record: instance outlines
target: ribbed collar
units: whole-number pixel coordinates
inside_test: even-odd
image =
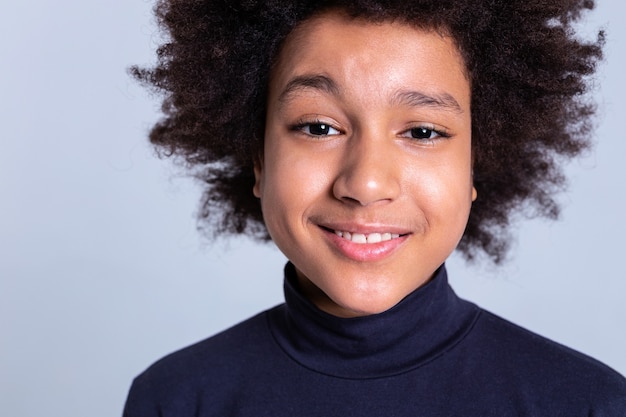
[[[394,307],[379,314],[354,318],[341,318],[322,312],[299,292],[294,265],[288,263],[285,268],[284,290],[286,303],[284,307],[270,312],[270,327],[278,343],[287,354],[302,365],[317,372],[338,377],[360,379],[385,377],[409,371],[431,361],[461,340],[471,328],[478,314],[478,308],[472,304],[458,298],[448,283],[445,267],[441,266],[430,281],[410,294]]]

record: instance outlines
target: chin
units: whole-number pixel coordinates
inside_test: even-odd
[[[334,303],[325,310],[330,313],[339,317],[359,317],[373,315],[382,313],[392,308],[402,300],[402,298],[388,296],[390,297],[382,297],[379,293],[374,297],[363,297],[357,300],[354,299],[354,296],[348,297],[352,300],[346,300],[346,302],[339,301]]]

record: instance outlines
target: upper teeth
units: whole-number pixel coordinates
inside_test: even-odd
[[[363,244],[368,243],[377,243],[397,238],[401,235],[393,233],[373,233],[367,234],[355,233],[339,231],[335,231],[335,234],[343,238],[351,241],[355,243]]]

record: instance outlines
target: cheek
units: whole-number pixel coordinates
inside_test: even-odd
[[[327,194],[329,177],[327,167],[322,167],[314,158],[301,156],[296,149],[288,149],[284,146],[273,146],[267,154],[262,179],[262,206],[268,227],[281,230],[286,227],[285,222],[292,223],[305,220],[307,211],[314,203]]]
[[[472,199],[472,187],[470,158],[465,157],[465,153],[459,153],[459,157],[441,158],[440,163],[424,166],[411,170],[411,178],[409,182],[411,189],[411,194],[431,226],[435,224],[443,224],[452,229],[464,229],[468,217]]]
[[[293,152],[279,152],[275,150],[271,158],[266,159],[264,168],[262,185],[263,191],[261,202],[264,220],[268,231],[273,241],[281,251],[291,260],[300,259],[307,251],[310,246],[310,225],[307,220],[312,210],[320,205],[320,201],[327,195],[327,178],[324,174],[325,170],[317,165],[310,159],[297,158]]]

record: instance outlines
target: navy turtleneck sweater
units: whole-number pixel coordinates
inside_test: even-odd
[[[412,293],[390,310],[376,315],[349,319],[336,317],[319,310],[299,293],[293,265],[285,267],[285,304],[266,311],[217,335],[165,357],[136,378],[131,388],[124,412],[125,417],[198,417],[221,416],[280,417],[421,416],[504,417],[509,416],[626,417],[626,379],[595,360],[520,328],[457,297],[448,284],[445,269],[441,268],[430,282]]]

